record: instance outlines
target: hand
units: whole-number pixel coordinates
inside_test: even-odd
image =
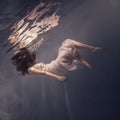
[[[57,79],[59,79],[61,81],[65,81],[66,79],[66,77],[64,76],[58,76]]]

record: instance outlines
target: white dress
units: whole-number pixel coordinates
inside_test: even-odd
[[[79,52],[75,45],[73,44],[73,40],[68,39],[64,41],[59,49],[58,54],[58,55],[55,60],[54,60],[47,64],[42,63],[38,63],[34,65],[35,68],[48,71],[54,73],[61,75],[63,75],[67,73],[68,71],[72,71],[77,69],[80,64],[80,61],[78,55],[79,53],[77,52]]]

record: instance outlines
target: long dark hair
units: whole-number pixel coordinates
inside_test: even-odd
[[[30,74],[28,72],[28,68],[34,65],[35,64],[36,54],[35,52],[31,52],[25,47],[23,48],[22,48],[18,51],[20,52],[18,52],[11,58],[12,62],[12,64],[16,66],[16,70],[21,72],[23,74],[21,75]]]

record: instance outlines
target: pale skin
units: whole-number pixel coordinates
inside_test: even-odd
[[[60,76],[56,74],[46,71],[38,69],[34,67],[30,67],[28,70],[29,74],[30,73],[41,75],[44,75],[52,77],[61,81],[67,80],[66,79],[66,77],[64,76]]]
[[[91,51],[91,52],[95,52],[95,51],[103,49],[100,47],[96,47],[89,45],[78,42],[74,40],[68,39],[64,41],[66,41],[69,40],[67,41],[71,44],[67,45],[69,44],[66,44],[67,42],[64,44],[65,48],[65,49],[69,49],[71,46],[71,48],[74,47],[75,53],[77,53],[79,57],[78,57],[80,64],[88,68],[91,68],[91,66],[87,61],[82,58],[76,48],[83,49],[87,49]],[[66,77],[64,76],[62,76],[52,73],[51,72],[38,69],[33,66],[29,68],[28,71],[30,73],[41,75],[44,75],[52,77],[57,79],[61,81],[67,80],[66,79]],[[58,55],[59,57],[59,54]]]

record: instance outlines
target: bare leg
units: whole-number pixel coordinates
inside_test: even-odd
[[[72,43],[71,44],[76,46],[76,47],[89,49],[93,52],[98,51],[96,50],[101,50],[103,48],[99,47],[95,47],[90,45],[84,44],[80,42],[74,41],[76,40],[69,39],[65,40]]]
[[[84,59],[83,59],[78,51],[76,51],[76,59],[80,61],[80,64],[88,68],[91,68],[91,65]]]
[[[80,58],[80,64],[88,68],[91,68],[91,66],[87,61],[82,58]]]

